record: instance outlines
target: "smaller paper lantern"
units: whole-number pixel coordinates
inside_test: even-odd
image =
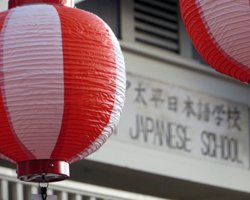
[[[70,8],[74,3],[70,0],[10,0],[9,4],[11,9],[0,13],[0,135],[0,152],[4,158],[17,164],[17,171],[19,179],[26,181],[41,182],[59,181],[69,177],[69,164],[84,158],[100,148],[113,131],[118,122],[125,98],[125,69],[123,57],[118,41],[109,27],[99,18],[95,15],[78,9]]]
[[[245,0],[180,0],[180,5],[182,13],[182,17],[186,27],[195,47],[207,63],[220,72],[223,73],[247,83],[250,81],[250,59],[249,55],[250,51],[250,12],[249,1]]]

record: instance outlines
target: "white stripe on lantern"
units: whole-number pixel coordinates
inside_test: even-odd
[[[12,123],[12,127],[16,135],[26,148],[32,152],[37,159],[42,159],[49,158],[57,141],[61,126],[64,107],[64,74],[62,45],[61,26],[59,16],[54,6],[42,5],[31,5],[18,7],[14,9],[7,17],[3,32],[4,32],[3,51],[4,92],[6,108],[8,108],[9,118]]]
[[[77,161],[86,157],[100,148],[111,135],[114,131],[119,121],[123,106],[124,106],[125,95],[126,85],[126,78],[125,67],[124,58],[121,50],[120,45],[116,37],[113,32],[107,24],[105,24],[107,29],[109,30],[109,34],[112,39],[113,46],[116,57],[116,88],[115,99],[113,109],[108,123],[100,134],[95,140],[89,147],[85,149],[77,155],[69,160],[69,164]]]
[[[249,1],[243,0],[236,0],[238,1],[230,0],[221,0],[217,1],[201,0],[196,0],[196,4],[200,10],[201,16],[204,23],[209,30],[209,34],[213,37],[215,41],[222,50],[228,55],[233,58],[238,62],[246,66],[250,66],[250,58],[249,56],[250,52],[249,48],[250,44],[250,22]]]

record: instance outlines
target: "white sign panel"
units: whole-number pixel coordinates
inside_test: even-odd
[[[179,87],[131,74],[127,74],[127,91],[126,102],[122,117],[118,126],[117,130],[112,139],[130,143],[148,148],[152,148],[182,156],[187,156],[195,158],[244,168],[248,168],[249,164],[248,107],[243,105],[220,98],[194,91],[190,89]]]

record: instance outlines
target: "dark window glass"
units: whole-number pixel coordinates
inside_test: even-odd
[[[120,1],[118,0],[86,0],[81,2],[80,2],[77,4],[76,5],[77,8],[81,9],[94,13],[104,20],[111,28],[115,34],[118,38],[121,38],[120,27]]]

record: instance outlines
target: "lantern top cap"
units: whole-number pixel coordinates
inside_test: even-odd
[[[74,7],[74,0],[9,0],[9,9],[19,6],[21,6],[27,4],[46,3],[44,4],[56,4],[65,6],[70,7]]]

